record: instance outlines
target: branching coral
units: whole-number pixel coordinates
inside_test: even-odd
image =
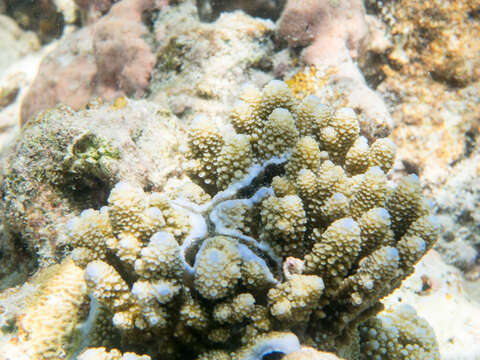
[[[342,93],[342,100],[347,102],[349,106],[359,110],[362,116],[359,120],[363,132],[370,137],[384,137],[393,130],[393,121],[383,100],[371,89],[367,85],[363,75],[358,68],[356,60],[367,52],[369,48],[374,46],[376,32],[371,24],[376,22],[372,16],[367,15],[362,0],[341,1],[337,0],[288,0],[277,24],[277,37],[286,40],[289,47],[295,49],[304,48],[301,53],[300,60],[308,66],[306,71],[294,76],[289,83],[297,87],[296,96],[314,92],[332,80]],[[329,81],[321,75],[325,70],[331,74]]]
[[[152,336],[163,339],[156,346],[146,345],[151,356],[211,359],[258,359],[273,352],[286,354],[299,350],[301,341],[352,359],[360,356],[358,325],[382,309],[379,299],[392,292],[411,271],[412,267],[434,243],[437,225],[422,197],[418,177],[404,177],[396,187],[387,181],[386,174],[393,164],[394,147],[388,140],[380,139],[371,144],[359,135],[359,126],[354,111],[346,108],[333,111],[312,96],[297,101],[284,81],[272,81],[262,91],[248,87],[232,112],[231,123],[235,132],[206,119],[199,119],[192,124],[188,142],[186,172],[213,198],[195,202],[166,193],[147,194],[134,185],[120,183],[112,190],[107,206],[99,210],[87,210],[69,224],[64,242],[74,248],[72,256],[79,265],[86,267],[86,280],[91,293],[113,313],[113,324],[123,331],[126,349],[130,338],[147,340]],[[387,349],[388,357],[402,356],[400,346]],[[419,359],[437,356],[436,347],[429,347]]]
[[[370,319],[360,326],[360,333],[362,353],[361,359],[383,358],[384,354],[389,354],[389,359],[430,359],[435,360],[440,358],[438,354],[438,347],[433,330],[430,326],[424,319],[417,317],[415,310],[408,305],[403,305],[394,310],[385,311],[376,317]]]

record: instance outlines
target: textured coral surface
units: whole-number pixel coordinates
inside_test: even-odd
[[[372,144],[359,135],[359,125],[354,112],[346,107],[335,112],[312,95],[299,102],[284,82],[272,81],[262,90],[247,87],[231,113],[231,124],[223,128],[207,118],[198,118],[191,125],[187,142],[185,170],[191,179],[203,188],[203,195],[192,201],[176,194],[146,193],[139,187],[123,182],[118,183],[110,193],[107,206],[98,210],[86,210],[68,223],[62,243],[72,248],[72,256],[77,265],[85,268],[85,276],[91,295],[111,312],[113,325],[121,331],[125,349],[134,350],[139,339],[143,340],[149,355],[207,359],[246,359],[276,352],[285,354],[298,350],[302,342],[353,359],[363,353],[357,326],[382,308],[379,299],[393,291],[413,270],[413,266],[434,243],[438,226],[422,196],[418,177],[406,176],[396,186],[388,183],[386,175],[393,163],[395,148],[388,139],[379,139]],[[432,330],[426,325],[423,334],[431,341],[419,347],[409,347],[409,343],[421,344],[420,335],[405,328],[405,340],[389,350],[392,357],[438,358],[438,350]],[[148,345],[148,337],[161,336],[162,341]],[[380,323],[376,327],[387,333],[392,331]],[[411,322],[421,321],[410,311]]]
[[[388,309],[409,304],[414,307],[419,316],[425,319],[434,328],[442,359],[476,359],[480,351],[480,309],[477,301],[467,294],[466,283],[461,272],[454,267],[444,263],[440,254],[433,249],[415,266],[416,272],[404,282],[399,290],[382,300]]]
[[[23,136],[5,167],[2,185],[3,197],[2,207],[7,214],[5,222],[10,230],[6,233],[10,246],[15,248],[15,238],[21,233],[24,248],[34,252],[41,265],[53,262],[58,224],[67,222],[69,212],[82,210],[86,206],[99,206],[104,203],[110,190],[119,179],[136,182],[145,186],[163,186],[169,176],[177,170],[179,155],[173,154],[178,150],[177,127],[169,113],[162,108],[146,102],[130,103],[122,97],[117,103],[111,105],[91,104],[90,109],[85,112],[74,113],[71,108],[61,107],[44,112],[37,117],[35,122],[24,128]],[[16,268],[9,257],[3,259],[5,268]],[[150,133],[161,133],[162,137],[151,137]]]
[[[59,46],[44,58],[40,66],[38,75],[23,102],[21,118],[22,124],[28,121],[30,117],[42,110],[54,106],[60,102],[77,109],[83,108],[87,104],[91,97],[100,97],[107,100],[112,100],[118,96],[126,94],[136,97],[142,96],[149,83],[150,74],[155,64],[155,57],[150,47],[143,38],[147,33],[147,28],[141,23],[142,12],[154,9],[154,1],[123,0],[112,7],[107,15],[95,23],[65,37]]]
[[[31,292],[14,319],[8,321],[16,321],[15,325],[18,329],[17,338],[12,338],[8,345],[2,344],[3,349],[1,359],[52,359],[65,358],[71,350],[70,346],[75,344],[76,326],[84,319],[80,305],[84,302],[87,288],[82,269],[75,265],[71,259],[67,258],[61,264],[53,266],[39,275],[33,282],[38,288]],[[22,299],[20,294],[18,301],[22,304]]]
[[[443,229],[438,248],[444,255],[446,261],[466,271],[471,270],[472,278],[479,278],[474,274],[478,253],[478,207],[478,187],[475,181],[471,182],[478,174],[477,163],[479,144],[480,83],[479,79],[480,30],[479,5],[477,1],[430,1],[420,2],[403,0],[386,3],[384,7],[369,1],[371,8],[385,21],[390,45],[389,49],[378,57],[385,59],[380,66],[385,78],[377,87],[387,100],[397,125],[392,134],[399,149],[398,156],[402,162],[396,166],[399,171],[421,174],[426,189],[437,204]]]
[[[0,244],[0,288],[14,286],[0,293],[0,360],[75,359],[299,359],[422,359],[475,360],[480,352],[478,305],[468,297],[479,298],[479,247],[478,120],[480,93],[478,74],[479,7],[475,1],[394,1],[170,0],[42,0],[37,2],[0,0],[0,49],[0,158],[2,162]],[[43,58],[43,64],[23,108],[49,107],[61,101],[86,110],[76,111],[64,106],[41,113],[21,129],[18,124],[20,106]],[[438,226],[442,233],[437,247],[446,261],[466,272],[445,265],[434,249],[414,265],[433,244]],[[422,200],[420,182],[412,173],[420,175],[423,191],[433,198],[438,221],[428,215],[433,204]],[[99,95],[116,101],[106,104],[90,98]],[[19,141],[7,150],[4,142],[17,136]],[[132,101],[122,95],[147,97],[147,101]],[[35,53],[41,40],[52,42]],[[287,78],[288,87],[270,79]],[[393,129],[394,143],[384,137]]]

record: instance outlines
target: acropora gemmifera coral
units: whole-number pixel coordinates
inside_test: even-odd
[[[172,192],[146,193],[137,185],[120,182],[112,189],[107,205],[99,210],[86,210],[68,224],[62,243],[73,247],[72,258],[83,268],[90,293],[113,314],[112,323],[122,334],[124,351],[134,350],[138,345],[153,358],[258,359],[273,352],[288,354],[300,350],[300,344],[335,352],[340,356],[352,359],[372,353],[373,330],[385,325],[385,320],[370,320],[382,307],[380,299],[393,291],[412,270],[413,266],[435,243],[437,224],[422,196],[419,178],[410,175],[394,185],[385,176],[394,163],[395,147],[387,138],[371,143],[361,136],[355,112],[347,108],[334,111],[313,96],[298,101],[283,81],[271,81],[262,91],[248,86],[231,113],[231,124],[222,128],[209,119],[199,118],[191,125],[187,142],[185,170],[191,179],[203,189],[195,202]],[[401,344],[380,350],[385,358],[438,359],[438,351],[432,329],[422,323],[423,335],[431,341],[420,349],[403,344],[419,343],[419,333],[407,329],[421,324],[410,312],[403,323]]]

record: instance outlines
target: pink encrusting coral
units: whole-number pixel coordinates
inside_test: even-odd
[[[96,24],[94,32],[93,43],[95,60],[97,67],[97,92],[107,98],[118,96],[120,91],[137,97],[142,96],[149,84],[150,74],[155,64],[155,56],[150,47],[142,38],[146,33],[146,29],[141,20],[142,12],[151,9],[155,6],[154,0],[127,0],[114,5],[110,12]]]
[[[286,40],[291,47],[301,47],[308,46],[303,53],[303,58],[306,63],[313,64],[319,60],[332,64],[342,61],[349,57],[356,59],[368,35],[368,31],[363,4],[361,0],[340,1],[318,0],[288,0],[279,22],[278,35]]]
[[[109,12],[97,22],[82,29],[77,32],[65,37],[63,42],[42,61],[37,77],[34,82],[22,105],[21,120],[23,125],[33,115],[42,110],[53,106],[60,102],[69,105],[75,109],[79,109],[86,105],[92,97],[99,97],[105,100],[109,101],[119,96],[126,95],[141,97],[149,84],[150,76],[156,62],[156,57],[144,38],[148,31],[142,23],[142,13],[162,6],[164,2],[156,2],[152,0],[124,0],[113,5]]]
[[[304,48],[301,53],[300,60],[307,65],[312,65],[320,68],[331,68],[335,74],[332,79],[342,90],[343,95],[347,100],[348,105],[368,120],[361,123],[362,133],[369,138],[383,137],[389,134],[393,127],[393,122],[383,101],[373,90],[368,87],[356,61],[371,48],[370,38],[374,38],[378,31],[374,27],[375,23],[371,16],[367,15],[362,0],[288,0],[277,25],[277,36],[287,42],[290,48]]]

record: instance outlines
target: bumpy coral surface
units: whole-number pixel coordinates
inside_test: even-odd
[[[17,338],[13,339],[8,344],[1,342],[2,353],[0,358],[11,359],[33,359],[52,360],[66,357],[75,351],[77,331],[77,327],[83,319],[83,313],[80,305],[84,303],[87,288],[82,269],[75,265],[71,258],[67,258],[61,264],[53,266],[41,274],[34,282],[40,283],[39,289],[29,296],[25,307],[17,316],[16,320]],[[4,324],[2,328],[2,336],[4,336],[7,328]]]
[[[11,156],[7,159],[2,179],[2,208],[4,219],[5,233],[12,239],[21,238],[21,246],[40,259],[39,264],[44,265],[53,261],[58,228],[56,224],[67,223],[69,214],[93,206],[97,207],[105,203],[111,188],[121,179],[144,185],[148,183],[156,187],[165,181],[177,167],[175,151],[177,147],[175,120],[162,108],[146,102],[134,102],[121,98],[114,104],[93,104],[84,112],[75,112],[64,106],[44,112],[25,128]],[[5,256],[2,260],[2,270],[19,267],[14,263],[10,264],[11,258]],[[162,133],[162,138],[149,136],[153,133]],[[11,247],[16,243],[11,239]],[[8,248],[6,241],[2,246]]]
[[[385,60],[380,66],[385,78],[379,85],[377,89],[389,103],[392,115],[398,125],[391,134],[399,148],[397,156],[404,165],[402,171],[421,174],[424,183],[438,207],[438,213],[441,218],[443,240],[437,249],[441,251],[446,261],[466,271],[474,266],[477,252],[474,248],[478,242],[478,221],[475,221],[476,195],[475,184],[469,180],[478,176],[476,152],[478,147],[480,100],[480,66],[480,22],[478,1],[403,1],[381,2],[368,1],[370,7],[385,23],[386,33],[390,42],[390,49],[376,54]]]
[[[414,309],[408,305],[403,305],[392,311],[385,312],[375,318],[370,319],[360,326],[360,331],[362,354],[362,359],[380,359],[386,354],[390,354],[389,359],[440,359],[438,352],[438,347],[433,330],[425,320],[417,317]]]
[[[148,32],[141,19],[143,11],[152,11],[155,7],[154,1],[144,0],[124,0],[115,4],[108,14],[95,23],[67,36],[63,42],[50,55],[45,57],[40,66],[38,74],[22,104],[21,117],[22,124],[41,110],[55,106],[59,102],[66,104],[78,110],[84,107],[92,97],[100,97],[109,101],[121,95],[127,94],[132,96],[141,97],[149,84],[150,74],[155,64],[155,57],[150,47],[143,39]],[[64,62],[65,57],[70,60]]]
[[[150,360],[151,358],[145,355],[141,356],[134,353],[129,352],[122,355],[121,352],[115,349],[108,351],[103,347],[101,348],[92,348],[85,351],[78,357],[78,360]]]
[[[151,358],[258,359],[273,352],[286,354],[300,350],[301,343],[336,352],[343,357],[354,360],[360,353],[358,325],[382,309],[379,299],[392,292],[413,269],[413,265],[432,247],[436,239],[437,224],[422,196],[418,176],[406,176],[396,185],[389,182],[386,175],[392,166],[395,150],[391,142],[383,138],[372,144],[359,135],[359,125],[354,111],[347,108],[334,111],[311,96],[298,102],[284,82],[272,81],[262,91],[248,86],[231,113],[231,125],[223,127],[208,119],[198,118],[191,126],[187,142],[185,171],[206,192],[194,201],[170,192],[146,193],[136,185],[120,182],[111,192],[107,206],[97,210],[86,210],[68,224],[63,242],[73,248],[72,257],[83,268],[90,293],[113,314],[112,322],[122,333],[124,350],[131,350],[141,340]],[[437,347],[429,347],[418,358],[436,358]],[[387,358],[398,356],[399,346],[387,349]],[[412,343],[420,341],[417,333],[408,333]]]

